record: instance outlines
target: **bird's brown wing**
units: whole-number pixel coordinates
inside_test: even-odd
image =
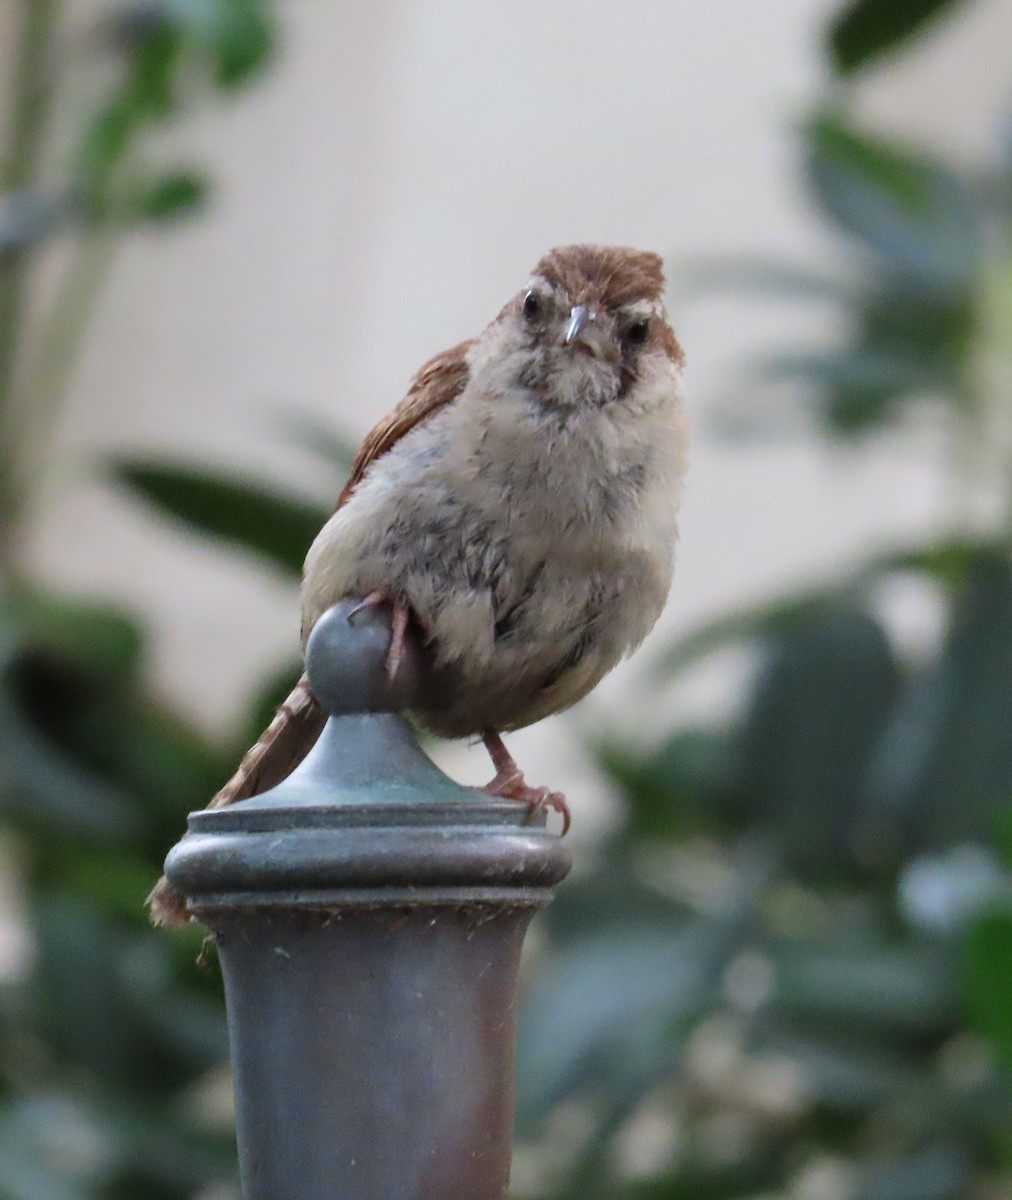
[[[234,774],[211,800],[208,808],[222,807],[267,791],[282,781],[298,766],[318,739],[327,718],[311,693],[305,674],[276,712],[274,719],[243,758]],[[469,369],[465,358],[471,341],[462,343],[428,361],[416,374],[403,401],[366,435],[355,457],[351,474],[339,496],[334,512],[345,503],[370,466],[409,431],[453,401],[465,387]],[[179,926],[189,919],[184,904],[163,875],[146,901],[155,925]]]
[[[261,793],[278,784],[300,763],[319,736],[326,719],[309,689],[306,677],[302,676],[293,691],[278,710],[275,718],[243,759],[234,775],[214,797],[208,807],[220,807]],[[366,435],[354,459],[351,474],[340,494],[334,512],[342,507],[371,464],[388,450],[411,429],[453,401],[463,388],[469,373],[465,357],[470,342],[465,342],[429,360],[415,375],[405,397],[396,408]]]
[[[433,415],[455,399],[464,388],[469,370],[465,357],[472,341],[465,341],[427,361],[415,375],[404,399],[365,436],[354,459],[351,474],[338,499],[335,512],[344,504],[371,464],[418,424]]]

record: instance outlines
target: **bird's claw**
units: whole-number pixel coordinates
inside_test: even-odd
[[[551,808],[561,815],[563,824],[560,836],[564,836],[568,831],[571,823],[571,814],[564,794],[544,787],[529,790],[536,793],[537,798],[530,801],[525,824],[532,824],[538,815],[547,808]]]
[[[565,835],[568,831],[571,823],[571,815],[564,795],[544,787],[537,788],[526,785],[523,774],[514,767],[498,772],[496,777],[483,789],[491,794],[527,805],[528,811],[525,824],[532,824],[546,808],[552,808],[562,816],[563,824],[561,835]]]
[[[410,606],[402,599],[393,601],[390,627],[391,639],[385,660],[385,674],[391,682],[396,678],[404,656],[407,630],[411,615]],[[369,594],[354,608],[347,615],[348,622],[353,623],[355,617],[361,613],[389,602],[390,598],[386,592],[378,590]]]

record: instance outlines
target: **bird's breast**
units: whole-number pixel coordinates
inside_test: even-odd
[[[669,584],[674,533],[674,491],[665,500],[662,452],[650,439],[621,439],[614,431],[560,427],[517,418],[517,411],[455,405],[406,435],[371,467],[348,501],[321,532],[307,559],[304,589],[304,626],[307,630],[327,606],[342,596],[382,591],[405,596],[430,633],[444,689],[475,702],[475,691],[498,692],[505,708],[518,707],[517,694],[547,693],[574,672],[593,682],[646,635],[663,605]]]

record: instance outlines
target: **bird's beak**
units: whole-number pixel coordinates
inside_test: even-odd
[[[594,320],[595,314],[585,306],[581,305],[572,308],[564,339],[567,346],[579,338],[581,332],[588,324]]]

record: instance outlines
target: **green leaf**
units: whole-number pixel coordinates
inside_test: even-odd
[[[26,718],[5,686],[0,687],[0,815],[24,828],[78,838],[93,844],[125,844],[135,837],[141,824],[130,798],[124,791],[76,762],[57,745],[42,735]]]
[[[730,754],[727,737],[721,733],[700,729],[686,729],[675,732],[654,752],[636,755],[620,745],[606,745],[598,750],[599,761],[606,772],[621,787],[627,803],[626,837],[647,839],[683,837],[695,831],[712,830],[728,807],[728,794],[732,786],[729,767]]]
[[[803,1093],[822,1108],[860,1118],[862,1114],[875,1111],[890,1101],[914,1092],[920,1079],[917,1055],[897,1041],[882,1044],[870,1041],[857,1029],[827,1028],[821,1036],[803,1032],[798,1033],[779,1030],[764,1034],[758,1043],[759,1052],[780,1061],[789,1060],[798,1077]]]
[[[274,46],[274,30],[263,5],[250,1],[244,3],[240,0],[219,0],[221,18],[215,47],[217,62],[217,82],[223,89],[244,85],[270,63]]]
[[[96,911],[146,927],[147,921],[143,903],[153,884],[153,868],[150,862],[138,857],[125,847],[112,847],[105,843],[94,849],[62,841],[49,846],[43,854],[41,868],[36,864],[33,878],[36,884],[59,889],[80,898]]]
[[[530,1127],[539,1123],[563,1096],[590,1091],[610,1106],[617,1096],[631,1097],[677,1063],[687,1026],[698,1010],[712,1000],[724,961],[739,936],[731,923],[694,920],[684,906],[645,886],[621,861],[601,868],[563,888],[546,915],[551,940],[538,969],[523,994],[518,1047],[520,1121]]]
[[[848,343],[836,350],[777,355],[760,363],[756,373],[761,380],[795,380],[817,391],[823,419],[829,428],[843,434],[862,432],[890,421],[901,402],[912,398],[961,404],[969,386],[967,382],[978,321],[976,307],[968,297],[937,294],[929,297],[902,287],[879,287],[855,296],[857,329]]]
[[[162,512],[192,529],[251,551],[292,576],[300,576],[307,549],[331,513],[325,507],[296,497],[262,481],[183,464],[125,459],[113,465],[113,477]]]
[[[657,676],[670,679],[693,667],[708,656],[730,647],[753,641],[759,637],[789,629],[808,614],[823,606],[830,596],[840,591],[839,587],[821,585],[801,590],[789,597],[776,597],[746,608],[727,613],[705,622],[683,635],[664,651],[656,666]]]
[[[942,1036],[955,1024],[958,1001],[948,957],[939,951],[911,943],[888,947],[836,945],[825,947],[788,943],[770,951],[777,977],[776,1011],[804,1021],[807,1029],[816,1026],[834,1034],[901,1041]]]
[[[105,1096],[96,1115],[116,1139],[118,1155],[114,1186],[102,1191],[102,1200],[138,1200],[188,1200],[216,1185],[227,1184],[227,1194],[238,1195],[234,1137],[209,1132],[186,1105],[145,1104],[141,1106],[124,1095]]]
[[[31,922],[37,946],[37,965],[30,982],[37,1035],[44,1037],[63,1062],[85,1071],[120,1093],[150,1088],[151,1077],[158,1077],[161,1088],[175,1088],[191,1083],[224,1058],[225,1039],[220,1007],[192,999],[193,1015],[200,1018],[185,1031],[166,1025],[157,1010],[159,991],[164,1000],[170,982],[170,946],[147,929],[130,928],[100,912],[78,894],[50,890],[32,899]]]
[[[899,668],[882,629],[868,614],[842,606],[829,605],[769,641],[768,652],[742,725],[736,763],[744,817],[772,822],[787,858],[803,878],[848,868],[859,849],[860,820],[868,764],[901,682]]]
[[[973,286],[980,258],[981,240],[978,214],[969,191],[961,179],[937,161],[891,141],[868,134],[839,117],[826,112],[804,128],[809,186],[823,211],[845,233],[859,240],[887,272],[927,292],[957,289],[965,292]]]
[[[562,888],[541,920],[550,931],[553,941],[573,944],[585,938],[603,935],[619,936],[631,926],[647,929],[675,930],[685,925],[692,914],[688,907],[661,892],[646,886],[633,869],[627,856],[613,854],[606,862],[584,876],[570,881],[566,888]]]
[[[830,60],[837,73],[848,75],[881,57],[894,51],[942,15],[958,8],[965,0],[850,0],[833,19],[828,32],[828,44]]]
[[[86,208],[96,215],[104,215],[110,202],[110,187],[117,172],[127,159],[139,129],[146,124],[165,119],[174,110],[176,99],[174,89],[181,49],[179,36],[169,21],[158,19],[150,23],[145,35],[125,43],[127,61],[121,81],[86,127],[77,150],[75,168],[76,184]]]
[[[134,44],[132,57],[121,94],[125,106],[135,120],[165,118],[175,109],[176,99],[174,88],[182,47],[178,32],[167,20],[152,26],[149,36]]]
[[[1000,571],[1012,551],[1005,536],[951,537],[921,546],[887,551],[876,558],[874,566],[875,573],[907,572],[922,573],[952,593],[964,592],[974,575],[988,563]]]
[[[613,1095],[644,1089],[661,1074],[675,1067],[688,1023],[713,1001],[714,977],[725,952],[724,933],[701,924],[685,929],[645,925],[606,929],[600,934],[557,945],[523,998],[518,1037],[519,1120],[528,1127],[539,1123],[562,1098],[587,1088]]]
[[[135,691],[126,694],[106,696],[93,694],[71,708],[50,732],[66,754],[129,796],[134,814],[134,847],[152,853],[152,863],[158,863],[168,846],[181,834],[187,812],[204,806],[228,775],[234,763],[231,757],[221,754],[180,717],[146,695]]]
[[[968,931],[965,941],[965,970],[963,980],[963,996],[971,1025],[995,1046],[1007,1066],[1012,1067],[1012,910],[1000,909],[981,916]]]
[[[621,1191],[602,1193],[610,1200],[742,1200],[746,1197],[752,1198],[780,1196],[788,1173],[781,1160],[779,1141],[768,1130],[762,1145],[754,1147],[744,1161],[725,1162],[705,1153],[693,1155],[691,1150],[678,1150],[675,1173],[658,1178],[633,1180],[623,1186]],[[575,1200],[571,1190],[564,1195],[564,1200]]]
[[[108,201],[108,181],[125,157],[131,143],[136,124],[136,115],[123,97],[115,96],[103,106],[86,128],[78,146],[75,174],[81,200],[89,215],[103,215]]]
[[[142,189],[137,190],[127,203],[129,209],[143,219],[159,222],[166,222],[190,215],[204,207],[210,192],[210,184],[206,175],[194,171],[182,170],[166,175]]]
[[[12,585],[0,605],[0,640],[7,660],[0,673],[0,808],[21,830],[49,833],[44,848],[68,839],[97,844],[121,845],[127,841],[163,852],[188,810],[203,804],[227,774],[228,762],[189,726],[150,698],[138,679],[139,633],[132,624],[115,611],[62,601],[23,585]]]
[[[939,386],[951,386],[952,381],[947,379],[940,381],[932,363],[919,356],[894,347],[875,349],[869,347],[849,346],[837,351],[776,356],[761,364],[758,374],[765,381],[795,380],[806,384],[822,393],[824,416],[829,427],[841,433],[861,432],[886,423],[895,411],[898,400],[910,393],[935,393]]]
[[[20,653],[40,651],[58,658],[88,673],[120,681],[136,676],[141,664],[145,638],[137,624],[130,616],[106,604],[67,599],[51,591],[21,581],[9,580],[0,598],[0,634],[9,649]]]
[[[774,619],[791,606],[791,601],[786,602],[776,599],[753,607],[725,614],[704,622],[681,636],[665,649],[653,667],[657,678],[673,678],[697,665],[701,661],[728,648],[752,641],[762,632],[768,620]]]
[[[885,424],[897,410],[901,400],[944,401],[961,408],[972,391],[973,358],[980,318],[975,297],[958,289],[927,293],[901,285],[878,284],[859,295],[855,309],[856,331],[844,349],[810,370],[810,378],[820,389],[825,419],[830,429],[847,433]]]
[[[1003,562],[1010,553],[1006,538],[981,536],[950,538],[922,545],[884,550],[863,562],[851,565],[835,580],[798,589],[789,595],[773,597],[707,620],[678,638],[659,656],[654,669],[657,678],[667,680],[691,669],[711,655],[752,642],[761,637],[787,632],[808,616],[815,615],[829,603],[843,604],[860,601],[869,587],[887,575],[908,572],[926,575],[949,589],[964,587],[977,564],[986,561]]]
[[[965,586],[957,596],[949,630],[939,661],[924,676],[922,687],[929,689],[933,702],[924,706],[922,722],[907,734],[921,749],[906,777],[909,781],[907,795],[893,798],[892,804],[909,812],[926,844],[945,845],[977,838],[990,839],[1012,796],[1012,563],[986,554],[975,562]]]
[[[227,89],[245,85],[271,62],[276,39],[271,5],[263,0],[166,0],[165,8],[177,24],[178,28],[211,59],[217,86]]]
[[[877,280],[859,293],[855,308],[858,331],[851,344],[863,350],[918,358],[932,374],[944,383],[947,375],[958,372],[978,333],[979,311],[973,295],[958,289],[927,293],[885,280]]]

